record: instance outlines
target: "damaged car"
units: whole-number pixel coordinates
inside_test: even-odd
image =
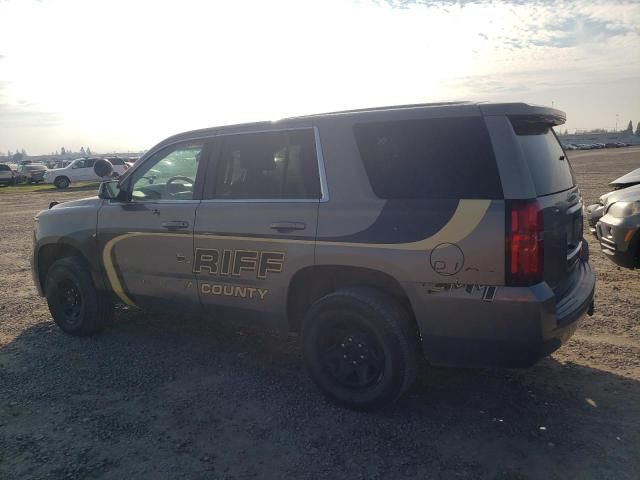
[[[640,184],[613,192],[606,200],[603,210],[604,214],[597,223],[595,230],[603,252],[609,256],[615,263],[626,268],[636,268],[640,266]]]

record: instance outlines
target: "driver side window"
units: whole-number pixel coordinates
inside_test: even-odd
[[[194,188],[197,170],[204,144],[203,140],[171,146],[158,152],[139,169],[133,173],[132,186],[132,200],[136,201],[153,200],[193,200]]]

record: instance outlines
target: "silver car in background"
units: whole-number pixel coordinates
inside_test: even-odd
[[[603,252],[609,256],[616,264],[628,268],[636,268],[640,266],[640,184],[610,193],[603,209],[604,216],[597,222],[595,230]]]
[[[11,185],[15,183],[15,175],[9,165],[4,164],[0,164],[0,186],[6,186]]]

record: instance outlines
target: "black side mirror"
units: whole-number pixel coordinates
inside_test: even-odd
[[[111,163],[107,160],[103,159],[97,159],[94,164],[94,171],[96,175],[103,178],[112,176],[113,171],[113,167]]]
[[[111,181],[107,181],[100,183],[98,195],[100,199],[114,200],[118,199],[120,194],[119,183],[116,179]]]

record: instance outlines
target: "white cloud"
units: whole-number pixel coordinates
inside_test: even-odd
[[[450,1],[404,2],[276,1],[205,1],[46,0],[42,2],[11,1],[0,3],[0,55],[0,152],[19,144],[31,151],[52,151],[67,141],[69,146],[90,144],[94,150],[145,148],[167,135],[191,128],[353,107],[461,99],[554,102],[569,113],[569,127],[608,126],[609,118],[640,115],[640,95],[629,80],[640,75],[640,4],[627,2],[464,2],[464,6]]]

